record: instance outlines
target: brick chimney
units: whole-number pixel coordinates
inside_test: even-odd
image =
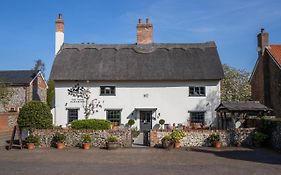
[[[64,22],[62,18],[62,14],[59,14],[58,18],[55,23],[56,28],[55,43],[55,55],[57,54],[64,42]]]
[[[264,28],[261,28],[261,30],[259,34],[257,35],[258,47],[258,55],[261,56],[263,55],[266,45],[267,47],[269,43],[268,42],[268,33],[264,31]]]
[[[137,27],[137,44],[151,44],[152,42],[152,36],[153,26],[150,22],[149,18],[146,18],[146,23],[142,23],[142,19],[139,19],[138,23],[136,29]]]

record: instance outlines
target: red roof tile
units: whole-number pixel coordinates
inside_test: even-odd
[[[279,65],[280,67],[281,65],[281,45],[279,44],[274,44],[270,45],[270,47],[267,47],[267,49],[274,58],[275,60]]]

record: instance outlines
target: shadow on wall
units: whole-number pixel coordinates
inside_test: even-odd
[[[38,79],[36,78],[33,83],[32,86],[32,100],[37,101],[41,101],[40,95],[39,94]]]
[[[206,153],[211,153],[215,155],[216,156],[231,159],[249,161],[262,163],[273,164],[281,165],[281,155],[273,151],[264,149],[257,149],[237,150],[221,151],[213,150],[215,151],[203,149],[198,148],[200,149],[194,149],[193,151],[201,152]]]
[[[198,111],[212,111],[211,114],[210,118],[209,118],[205,121],[207,122],[206,124],[211,127],[215,127],[217,123],[216,112],[214,111],[215,109],[219,104],[219,99],[217,97],[217,93],[215,91],[211,91],[213,92],[207,94],[206,99],[203,99],[199,101],[199,102],[193,110]]]

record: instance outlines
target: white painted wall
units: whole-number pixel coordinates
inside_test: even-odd
[[[68,89],[78,83],[82,86],[86,87],[90,87],[91,95],[91,99],[96,98],[101,101],[104,101],[103,108],[89,118],[93,118],[106,119],[106,109],[113,108],[111,109],[122,108],[121,117],[121,123],[126,124],[129,118],[135,117],[136,121],[135,127],[136,125],[139,129],[139,112],[133,110],[136,108],[157,108],[153,115],[157,118],[153,122],[152,126],[158,123],[159,119],[164,119],[168,123],[173,124],[173,123],[177,124],[181,123],[187,125],[189,118],[189,111],[206,111],[205,116],[205,121],[209,126],[213,121],[216,125],[215,119],[216,117],[215,108],[219,105],[220,99],[220,81],[209,81],[179,82],[93,82],[85,83],[87,82],[61,81],[57,81],[55,84],[55,100],[54,123],[56,125],[60,125],[65,126],[67,123],[67,108],[78,108],[80,109],[78,113],[80,119],[84,119],[82,103],[72,103],[74,97],[68,95]],[[189,97],[189,86],[206,86],[206,97]],[[99,96],[100,92],[100,86],[116,86],[116,96]],[[144,94],[148,94],[148,97],[144,97]],[[156,117],[159,113],[160,117]]]
[[[64,33],[59,31],[60,32],[56,32],[55,37],[55,56],[57,54],[64,42]]]

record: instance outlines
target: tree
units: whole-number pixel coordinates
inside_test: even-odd
[[[49,80],[48,82],[47,97],[47,102],[48,106],[52,109],[53,107],[54,97],[55,95],[54,82],[53,80]]]
[[[37,59],[36,61],[35,59],[35,64],[33,70],[36,70],[41,71],[42,74],[45,78],[45,64],[41,59]]]
[[[7,110],[6,107],[10,101],[11,98],[14,92],[10,87],[9,89],[5,83],[1,83],[0,81],[0,104],[3,106],[4,110]]]
[[[251,87],[249,81],[249,79],[250,73],[243,70],[237,69],[228,65],[224,64],[223,67],[225,77],[222,81],[221,86],[221,97],[222,101],[245,101],[250,100],[251,94]]]

